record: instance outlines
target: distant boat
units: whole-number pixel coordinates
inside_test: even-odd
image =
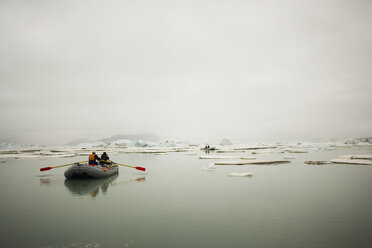
[[[115,163],[107,165],[107,167],[103,167],[100,165],[90,165],[87,163],[74,163],[70,168],[66,170],[64,174],[66,178],[80,178],[84,177],[91,178],[103,178],[108,177],[114,175],[118,173],[118,167]]]
[[[200,149],[203,150],[208,150],[206,151],[214,150],[218,150],[214,147],[208,147],[210,148],[205,147]]]

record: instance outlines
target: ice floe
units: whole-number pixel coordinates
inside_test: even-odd
[[[244,150],[231,150],[233,149],[229,150],[225,149],[226,150],[218,150],[215,152],[220,153],[241,153],[246,151]]]
[[[345,164],[349,164],[366,165],[372,165],[372,160],[362,159],[349,159],[337,158],[335,159],[331,159],[330,162],[335,163]]]
[[[243,160],[239,161],[220,161],[213,163],[216,165],[252,165],[269,164],[275,164],[290,163],[290,161],[286,160],[248,160],[244,161]]]
[[[341,155],[334,159],[331,159],[330,162],[334,163],[351,164],[370,165],[372,165],[372,154],[364,154],[360,155]]]
[[[248,157],[232,156],[199,156],[199,159],[242,159],[251,160],[256,158],[254,157]]]
[[[372,154],[367,154],[363,155],[344,155],[338,156],[338,158],[347,159],[363,159],[372,160]]]
[[[109,155],[127,153],[144,153],[160,155],[175,152],[181,152],[187,155],[200,155],[200,159],[217,159],[251,160],[255,158],[249,156],[243,157],[243,153],[250,152],[254,154],[270,155],[270,158],[276,154],[288,153],[288,155],[292,153],[306,153],[320,151],[327,151],[347,149],[356,149],[368,151],[372,149],[372,139],[367,138],[361,139],[350,139],[344,140],[338,139],[313,141],[309,142],[299,141],[283,143],[258,143],[232,144],[226,140],[217,145],[211,144],[211,147],[215,147],[216,151],[204,151],[210,154],[215,154],[216,156],[209,156],[200,150],[204,145],[193,143],[169,141],[149,142],[150,141],[120,139],[106,143],[101,141],[68,146],[16,145],[9,143],[4,143],[0,144],[0,158],[42,158],[57,157],[64,158],[78,156],[88,156],[93,150],[99,155],[105,150]],[[351,159],[354,163],[356,159],[367,160],[372,160],[372,154],[364,155],[344,155],[336,159]],[[225,154],[230,156],[217,156],[221,153],[235,153],[233,154]],[[296,158],[289,156],[285,156],[284,160]]]
[[[284,153],[284,151],[282,150],[261,150],[259,151],[253,151],[250,153],[255,154],[267,154],[280,153]]]
[[[295,149],[284,149],[283,152],[294,153],[308,153],[308,151]]]
[[[249,147],[236,147],[232,149],[235,150],[252,150],[267,149],[274,149],[278,147],[276,146],[251,146]]]
[[[228,176],[233,177],[249,177],[253,176],[253,173],[251,172],[246,172],[242,173],[232,172],[233,173],[229,173]]]
[[[327,161],[306,161],[303,163],[307,164],[316,165],[331,164],[331,162]]]

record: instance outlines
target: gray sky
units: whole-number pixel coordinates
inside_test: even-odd
[[[27,143],[64,143],[77,138],[101,138],[117,134],[153,132],[166,139],[198,141],[218,141],[223,138],[252,141],[308,139],[315,138],[372,136],[372,1],[332,1],[328,0],[304,1],[264,1],[205,0],[187,1],[99,1],[95,0],[47,1],[14,1],[0,0],[0,140]]]

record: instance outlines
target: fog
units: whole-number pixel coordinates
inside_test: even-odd
[[[165,139],[211,142],[226,138],[250,141],[311,139],[318,138],[372,136],[372,28],[372,1],[274,1],[204,1],[99,1],[95,0],[67,1],[10,1],[0,0],[0,142],[36,143],[45,144],[65,143],[78,138],[102,138],[113,135],[152,132]]]

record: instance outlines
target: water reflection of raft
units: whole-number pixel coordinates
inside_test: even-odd
[[[107,167],[103,167],[99,165],[92,166],[87,163],[74,163],[70,168],[66,170],[64,174],[66,178],[76,178],[74,177],[80,178],[78,177],[103,178],[108,177],[114,175],[118,173],[118,165],[114,164],[107,165]]]
[[[81,196],[86,195],[96,196],[101,189],[101,193],[105,194],[107,191],[109,186],[115,181],[118,176],[118,174],[116,174],[112,176],[107,178],[101,178],[94,180],[90,180],[85,178],[79,179],[66,179],[64,183],[66,187],[73,195],[77,195]]]

